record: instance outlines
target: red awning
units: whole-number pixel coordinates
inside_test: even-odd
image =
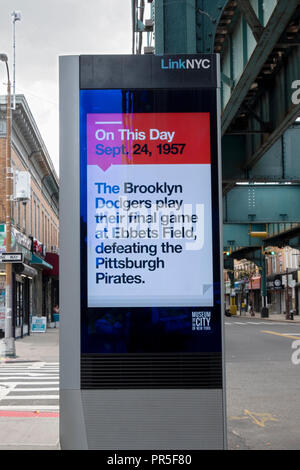
[[[51,270],[45,270],[43,271],[43,275],[47,276],[58,277],[59,275],[59,256],[57,253],[53,253],[47,252],[45,257],[45,261],[53,266],[53,269]]]

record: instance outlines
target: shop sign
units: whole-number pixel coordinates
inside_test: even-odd
[[[0,328],[1,330],[5,330],[5,318],[6,314],[5,301],[5,292],[3,289],[1,293],[0,291]]]
[[[46,331],[47,324],[46,321],[46,317],[42,317],[34,316],[32,317],[31,330],[33,332],[38,332],[45,333]]]
[[[267,283],[267,288],[269,289],[273,289],[278,290],[283,289],[283,287],[282,278],[279,276],[274,279],[275,280],[269,281]]]
[[[225,294],[226,294],[230,295],[231,289],[231,282],[229,281],[225,281]]]
[[[240,292],[244,290],[245,286],[245,283],[242,279],[241,281],[237,281],[234,283],[234,287],[237,292]]]
[[[261,288],[261,277],[259,276],[260,277],[255,277],[249,280],[248,286],[249,290],[256,290]]]
[[[46,253],[46,246],[39,242],[38,240],[34,239],[33,242],[33,252],[39,254],[40,256],[45,257]]]
[[[31,247],[32,243],[31,239],[26,236],[26,235],[14,228],[12,228],[12,232],[14,236],[15,240],[15,243],[25,248],[30,251],[31,251]]]
[[[19,245],[19,247],[25,248],[26,250],[31,251],[32,247],[32,243],[31,239],[21,232],[19,232],[16,228],[12,227],[11,230],[11,248],[16,250],[16,246]],[[6,251],[6,228],[5,224],[0,224],[0,252]],[[19,250],[22,251],[24,250]]]
[[[6,243],[6,235],[5,224],[0,224],[0,252],[2,251],[6,251],[5,245]]]
[[[292,274],[288,274],[288,287],[290,288],[294,288],[296,283],[293,279],[293,275]],[[282,284],[285,288],[286,287],[287,281],[286,277],[287,277],[285,273],[282,278]]]

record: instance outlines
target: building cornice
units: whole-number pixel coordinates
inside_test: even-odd
[[[13,129],[12,138],[14,138],[14,134],[20,138],[29,150],[28,160],[31,161],[34,167],[38,168],[42,183],[46,178],[47,184],[47,191],[49,191],[51,199],[56,199],[59,189],[59,179],[56,172],[49,154],[30,109],[26,99],[24,95],[16,95],[16,109],[12,111],[12,123]],[[0,105],[1,115],[5,112],[6,100],[6,96],[0,96]],[[17,146],[12,141],[12,145],[17,152]]]

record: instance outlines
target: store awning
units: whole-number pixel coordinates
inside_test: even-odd
[[[44,270],[43,273],[44,276],[58,277],[59,275],[59,256],[57,253],[47,252],[46,254],[45,261],[54,267],[53,268],[52,270]]]
[[[32,258],[30,262],[30,264],[37,267],[37,268],[48,269],[53,269],[53,266],[46,262],[46,261],[39,257],[34,254],[32,254]]]

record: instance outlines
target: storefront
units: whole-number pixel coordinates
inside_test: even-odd
[[[13,337],[18,338],[30,334],[30,328],[32,313],[33,291],[33,282],[38,273],[30,264],[32,256],[32,240],[14,227],[11,228],[11,251],[17,252],[23,254],[23,263],[17,263],[12,265],[12,321]],[[4,336],[5,322],[5,303],[6,267],[4,263],[0,263],[0,324],[1,336]],[[6,252],[6,238],[5,225],[0,225],[0,252]]]
[[[35,280],[33,288],[36,294],[34,298],[33,305],[33,314],[36,316],[46,316],[48,324],[51,320],[51,289],[47,282],[44,282],[43,272],[46,270],[52,270],[54,267],[45,260],[46,254],[45,246],[38,241],[37,239],[33,239],[32,247],[32,255],[30,263],[33,267],[37,270],[38,274]]]
[[[285,305],[286,299],[285,286],[283,285],[282,278],[282,273],[268,276],[267,281],[267,291],[269,311],[270,314],[281,314],[285,312]]]
[[[31,316],[32,316],[33,282],[37,275],[37,271],[30,265],[31,257],[32,240],[21,232],[14,228],[12,228],[12,232],[14,241],[11,251],[22,252],[24,257],[24,263],[13,264],[12,277],[13,312],[13,334],[15,338],[18,338],[30,334]]]
[[[48,293],[48,298],[50,302],[51,316],[51,322],[59,322],[59,314],[54,312],[54,307],[59,305],[59,257],[58,253],[47,252],[46,254],[45,261],[51,265],[52,265],[52,269],[45,269],[43,272],[43,283],[47,286],[49,294]]]
[[[298,316],[300,313],[300,270],[298,270],[296,275],[295,292],[295,308],[296,312],[295,312]]]
[[[247,293],[248,291],[246,278],[242,280],[236,281],[234,283],[234,287],[236,299],[236,303],[237,307],[239,313],[242,314],[246,312],[247,304]]]
[[[232,291],[231,286],[231,281],[225,281],[224,284],[224,293],[225,305],[225,309],[229,309],[230,307],[230,299]]]
[[[15,265],[13,271],[13,334],[15,338],[24,337],[22,336],[30,334],[32,313],[33,285],[33,280],[38,274],[36,270],[30,266],[24,263]]]
[[[248,293],[247,300],[248,306],[251,303],[255,312],[260,312],[261,310],[262,305],[261,296],[261,276],[254,276],[249,280],[248,285]]]

